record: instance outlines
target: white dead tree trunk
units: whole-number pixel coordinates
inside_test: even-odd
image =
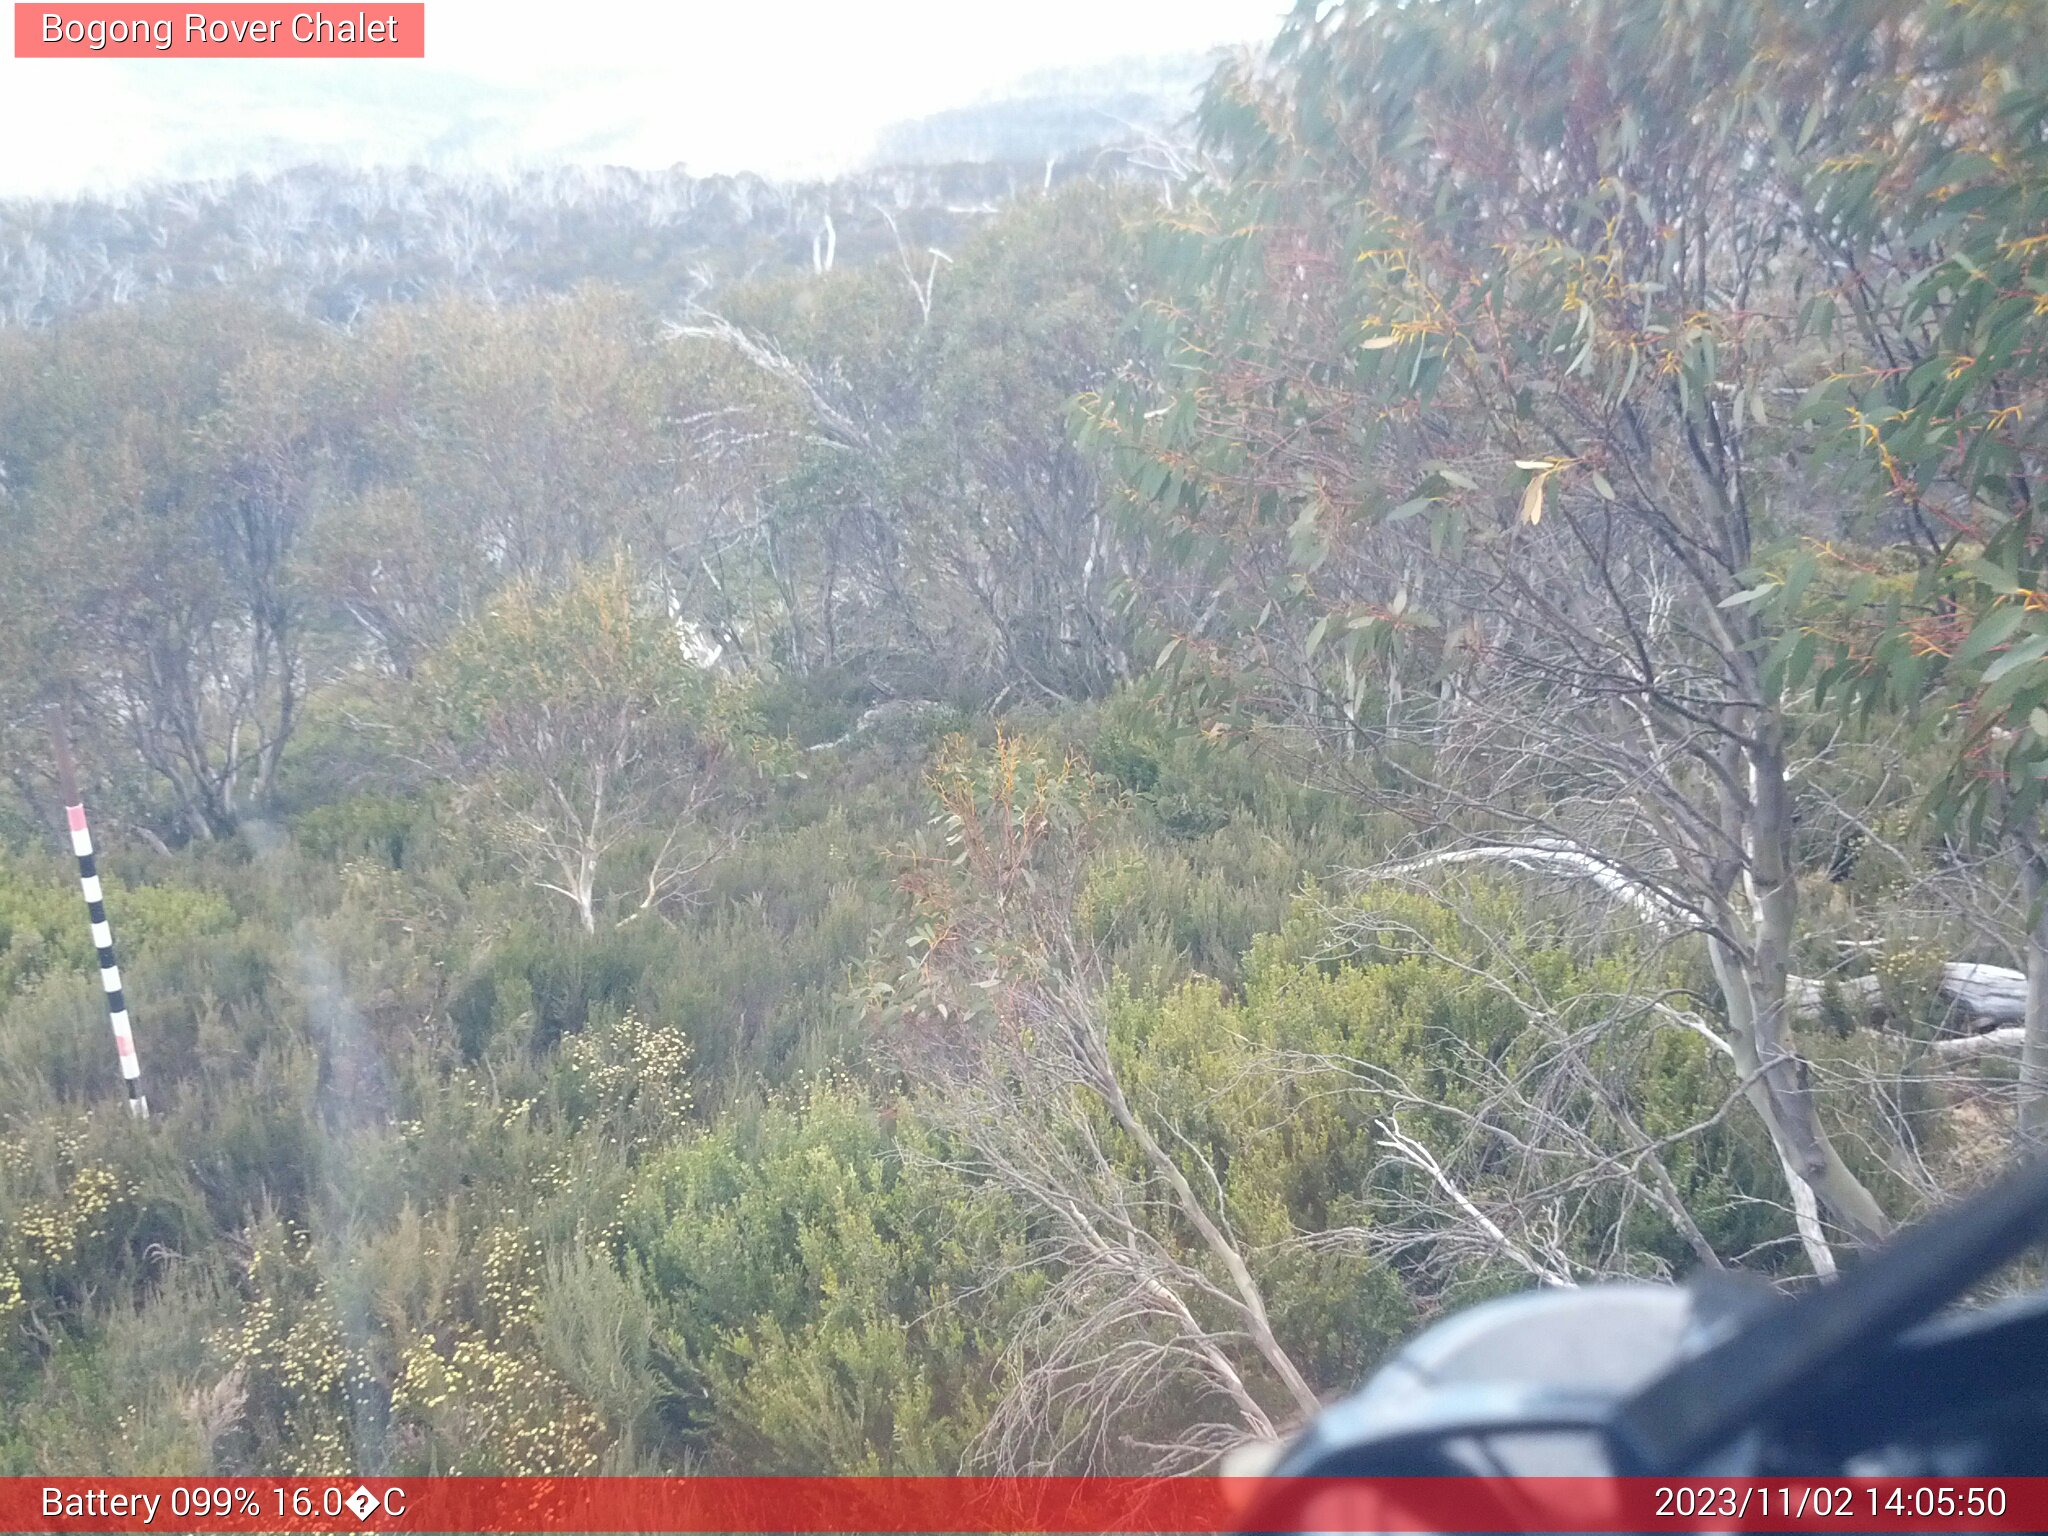
[[[1545,1262],[1512,1238],[1454,1182],[1427,1147],[1401,1131],[1398,1121],[1391,1118],[1381,1123],[1381,1147],[1401,1161],[1422,1172],[1463,1218],[1477,1228],[1495,1251],[1547,1287],[1572,1288],[1576,1283],[1564,1268]]]
[[[1033,1268],[1058,1277],[1016,1338],[1014,1382],[976,1447],[983,1461],[1011,1470],[1100,1469],[1133,1446],[1122,1427],[1162,1393],[1193,1388],[1225,1416],[1185,1425],[1166,1444],[1144,1441],[1146,1460],[1161,1470],[1194,1470],[1245,1439],[1268,1439],[1319,1408],[1318,1397],[1275,1332],[1251,1256],[1232,1231],[1218,1173],[1187,1139],[1131,1102],[1111,1055],[1100,996],[1077,975],[1041,970],[1026,978],[1004,978],[1002,1019],[907,1043],[917,1073],[931,1088],[925,1112],[960,1150],[951,1166],[1041,1217],[1045,1231],[1029,1256]]]
[[[1701,921],[1698,905],[1685,900],[1675,888],[1617,860],[1555,837],[1448,850],[1365,872],[1365,878],[1410,878],[1434,868],[1482,863],[1585,880],[1659,932],[1703,931],[1728,1015],[1726,1033],[1711,1036],[1734,1067],[1741,1091],[1770,1128],[1786,1178],[1797,1230],[1816,1273],[1832,1274],[1836,1266],[1820,1220],[1816,1194],[1826,1189],[1838,1217],[1861,1236],[1872,1239],[1886,1231],[1886,1217],[1846,1167],[1814,1119],[1805,1071],[1786,1041],[1786,1029],[1808,986],[1786,968],[1791,932],[1791,874],[1774,859],[1765,860],[1766,879],[1742,881],[1748,944],[1731,942],[1726,914],[1719,924]]]
[[[1450,947],[1422,929],[1376,912],[1370,898],[1327,908],[1336,954],[1424,955],[1443,970],[1464,975],[1476,995],[1494,995],[1519,1019],[1522,1038],[1511,1052],[1487,1051],[1447,1031],[1427,1042],[1433,1085],[1419,1088],[1385,1063],[1332,1055],[1282,1054],[1267,1066],[1274,1080],[1317,1084],[1319,1093],[1346,1082],[1376,1107],[1388,1151],[1425,1177],[1423,1196],[1389,1196],[1372,1227],[1353,1234],[1323,1234],[1316,1242],[1371,1241],[1379,1252],[1421,1249],[1442,1267],[1505,1261],[1547,1285],[1644,1275],[1645,1255],[1620,1245],[1618,1212],[1641,1209],[1665,1223],[1705,1268],[1725,1266],[1665,1165],[1672,1150],[1714,1128],[1744,1100],[1738,1085],[1700,1122],[1657,1137],[1646,1131],[1634,1089],[1655,1034],[1675,1026],[1701,1037],[1725,1060],[1735,1053],[1721,1030],[1659,998],[1653,985],[1616,992],[1557,991],[1547,967],[1524,963],[1516,935],[1498,931],[1454,893],[1445,893],[1463,938]],[[1814,1210],[1810,1190],[1801,1202],[1795,1187],[1792,1215],[1816,1272],[1832,1272],[1832,1258],[1819,1227],[1800,1214]],[[1600,925],[1591,915],[1576,942],[1594,952]],[[1436,1126],[1429,1142],[1398,1124],[1402,1117]],[[1560,1234],[1576,1225],[1580,1235],[1569,1245]],[[1589,1227],[1579,1213],[1607,1212]]]
[[[2032,1151],[2048,1145],[2048,847],[2030,833],[2022,842],[2023,888],[2028,909],[2027,939],[2025,944],[2026,984],[2019,1086],[2018,1129],[2022,1147]]]
[[[909,250],[893,215],[879,204],[874,204],[888,225],[895,242],[898,264],[920,309],[921,324],[929,325],[936,279],[941,264],[951,265],[953,258],[935,247],[927,247],[923,254],[931,258],[923,278],[919,277],[914,267]]]

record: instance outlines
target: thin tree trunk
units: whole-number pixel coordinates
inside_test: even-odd
[[[1787,1007],[1791,949],[1797,926],[1798,889],[1789,858],[1793,822],[1778,721],[1768,717],[1754,721],[1754,739],[1739,756],[1749,781],[1746,807],[1737,792],[1733,807],[1747,861],[1742,877],[1750,913],[1750,954],[1744,957],[1719,938],[1709,938],[1710,956],[1727,1004],[1731,1038],[1746,1093],[1763,1117],[1789,1173],[1804,1181],[1859,1243],[1878,1243],[1892,1227],[1880,1204],[1837,1154],[1817,1115],[1807,1069],[1790,1037]],[[1800,1190],[1792,1190],[1796,1211]]]
[[[1260,1288],[1235,1244],[1226,1237],[1196,1195],[1179,1167],[1130,1107],[1109,1063],[1105,1046],[1098,1066],[1103,1078],[1097,1089],[1118,1124],[1136,1141],[1151,1169],[1169,1185],[1181,1210],[1200,1235],[1209,1251],[1225,1267],[1240,1303],[1240,1311],[1253,1346],[1280,1379],[1301,1412],[1312,1415],[1321,1408],[1319,1399],[1272,1329]]]
[[[2048,853],[2030,829],[2022,838],[2024,890],[2028,906],[2028,932],[2025,948],[2026,998],[2018,1093],[2017,1128],[2022,1150],[2036,1150],[2048,1145]]]
[[[1803,1080],[1804,1065],[1774,1038],[1768,1060],[1755,1023],[1758,1010],[1755,980],[1744,961],[1718,939],[1709,939],[1710,954],[1729,1017],[1728,1039],[1745,1096],[1764,1122],[1790,1177],[1801,1178],[1861,1243],[1881,1242],[1892,1225],[1873,1196],[1840,1157],[1812,1110]]]

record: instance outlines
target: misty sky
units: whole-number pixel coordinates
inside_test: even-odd
[[[490,168],[569,161],[793,176],[829,173],[862,162],[881,126],[1004,94],[1022,77],[1041,71],[1266,40],[1276,31],[1288,0],[783,0],[784,4],[624,0],[429,0],[426,61],[0,60],[0,195],[57,194],[165,177],[212,176],[318,159]]]

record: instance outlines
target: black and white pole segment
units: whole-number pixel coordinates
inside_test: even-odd
[[[147,1119],[149,1106],[141,1088],[139,1063],[96,866],[96,862],[62,713],[53,706],[49,714],[57,761],[59,778],[73,848],[78,860],[82,892],[87,906],[93,943],[96,949],[121,1075],[125,1083],[130,1113]]]

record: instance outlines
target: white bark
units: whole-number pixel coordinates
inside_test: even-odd
[[[1553,839],[1535,839],[1525,843],[1484,845],[1436,852],[1366,872],[1371,878],[1403,878],[1437,868],[1483,863],[1589,880],[1611,898],[1667,934],[1690,926],[1689,915],[1672,897],[1593,852]],[[1951,961],[1943,964],[1936,991],[1958,1014],[1982,1027],[2022,1023],[2027,1016],[2028,978],[2024,972],[1988,963]],[[1796,1017],[1818,1017],[1829,981],[1795,975],[1788,978],[1787,1008]],[[1863,1012],[1878,1003],[1880,984],[1874,976],[1839,978],[1832,983],[1847,1004]]]
[[[1966,1060],[1993,1055],[2020,1056],[2023,1052],[2027,1031],[2021,1026],[2006,1026],[1979,1034],[1929,1042],[1928,1049],[1935,1057],[1947,1060]]]
[[[2029,923],[2025,954],[2027,974],[2019,1081],[2018,1129],[2022,1150],[2048,1145],[2048,853],[2031,834],[2024,840],[2022,865]]]
[[[1769,1129],[1783,1165],[1801,1238],[1818,1273],[1834,1271],[1817,1208],[1808,1219],[1805,1203],[1824,1196],[1837,1219],[1864,1241],[1876,1241],[1888,1231],[1887,1217],[1836,1151],[1814,1114],[1805,1069],[1784,1035],[1804,990],[1782,967],[1791,938],[1795,893],[1790,873],[1759,854],[1776,852],[1777,841],[1759,836],[1743,839],[1763,870],[1751,869],[1742,886],[1753,916],[1755,954],[1745,956],[1719,931],[1705,930],[1709,953],[1728,1013],[1727,1039],[1743,1092]],[[1381,878],[1410,875],[1435,867],[1480,861],[1586,879],[1664,933],[1704,928],[1677,898],[1661,891],[1641,875],[1591,851],[1558,839],[1533,839],[1526,842],[1443,851],[1371,872]],[[1761,797],[1765,776],[1752,773],[1750,781]]]
[[[1570,1276],[1541,1262],[1524,1248],[1516,1243],[1452,1181],[1437,1159],[1423,1145],[1401,1131],[1397,1121],[1391,1119],[1381,1123],[1383,1135],[1379,1145],[1400,1160],[1424,1173],[1467,1220],[1477,1227],[1494,1249],[1547,1287],[1575,1288],[1576,1283]]]
[[[1837,1266],[1819,1217],[1818,1204],[1812,1187],[1781,1153],[1781,1161],[1792,1200],[1795,1224],[1803,1248],[1817,1276],[1828,1278],[1836,1274]]]
[[[1401,878],[1433,868],[1471,863],[1503,863],[1522,869],[1588,879],[1614,899],[1665,932],[1687,927],[1687,914],[1675,900],[1594,853],[1555,839],[1535,839],[1519,844],[1489,845],[1434,853],[1371,872],[1377,877]]]
[[[1979,1028],[2021,1023],[2027,1015],[2027,977],[2023,972],[1990,964],[1954,961],[1943,964],[1936,990],[1956,1014]],[[1799,1017],[1819,1016],[1829,981],[1793,976],[1788,985],[1788,1007]],[[1880,999],[1880,983],[1874,975],[1836,979],[1832,983],[1844,1004],[1860,1013],[1875,1007]]]

